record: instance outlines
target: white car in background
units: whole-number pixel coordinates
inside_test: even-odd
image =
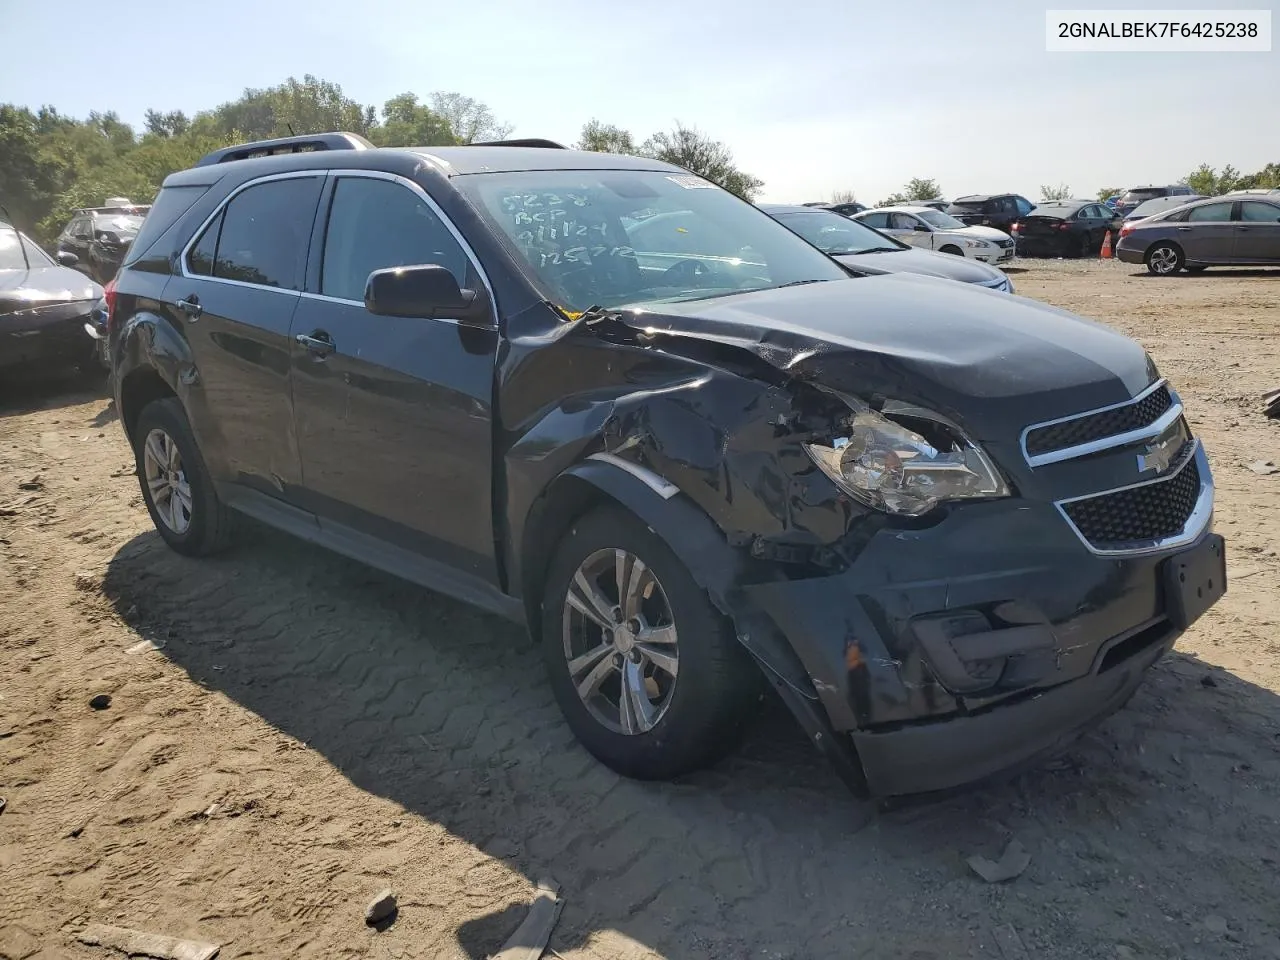
[[[903,205],[870,210],[857,214],[854,218],[907,244],[929,250],[968,257],[992,264],[1006,263],[1014,257],[1014,241],[1008,234],[990,227],[967,225],[946,213],[929,207]]]

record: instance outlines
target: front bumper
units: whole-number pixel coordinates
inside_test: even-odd
[[[1015,255],[1015,248],[1011,247],[965,248],[965,254],[975,259],[994,265],[1011,262]]]
[[[1053,750],[1122,705],[1178,634],[1162,582],[1163,565],[1176,550],[1123,556],[1101,556],[1090,551],[1052,504],[1010,499],[956,508],[936,526],[917,530],[885,528],[870,537],[847,569],[832,576],[771,581],[744,587],[745,600],[774,626],[804,665],[832,732],[854,748],[869,792],[876,797],[939,791],[975,782]],[[1194,543],[1209,537],[1211,522],[1206,521]]]
[[[93,305],[89,303],[71,303],[0,315],[0,368],[27,364],[82,363],[92,359],[95,353],[94,341],[85,334],[84,326],[91,318]]]

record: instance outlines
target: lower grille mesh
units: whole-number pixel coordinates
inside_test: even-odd
[[[1196,461],[1192,458],[1179,472],[1168,479],[1138,487],[1063,504],[1062,508],[1083,537],[1097,549],[1116,549],[1131,544],[1161,539],[1178,535],[1183,531],[1195,507],[1201,488],[1201,479]]]

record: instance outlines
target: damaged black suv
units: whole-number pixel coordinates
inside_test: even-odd
[[[572,730],[596,757],[627,776],[664,779],[709,763],[731,748],[765,681],[774,688],[855,790],[881,796],[947,789],[1037,759],[1123,704],[1176,636],[1225,591],[1223,541],[1211,532],[1214,484],[1176,393],[1133,340],[1060,310],[967,285],[904,274],[864,276],[839,264],[757,209],[686,171],[648,159],[575,152],[535,140],[449,148],[375,149],[354,135],[328,134],[228,148],[167,179],[111,290],[108,332],[121,420],[134,449],[144,498],[160,535],[179,553],[206,554],[225,544],[237,512],[526,624],[544,652],[553,688]]]

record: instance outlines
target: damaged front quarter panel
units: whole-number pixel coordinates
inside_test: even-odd
[[[857,595],[832,588],[866,541],[885,527],[919,527],[922,521],[890,517],[852,500],[816,468],[801,444],[831,441],[846,409],[811,379],[824,354],[823,344],[797,337],[790,345],[652,328],[643,313],[591,312],[566,324],[544,304],[511,322],[499,373],[501,456],[505,465],[505,503],[498,513],[512,519],[508,542],[526,546],[508,557],[508,568],[528,598],[540,596],[538,551],[554,548],[547,536],[557,525],[546,520],[558,486],[573,477],[601,487],[601,469],[617,470],[591,455],[619,458],[680,491],[666,503],[658,487],[616,480],[606,492],[636,512],[673,546],[718,607],[733,619],[740,639],[761,662],[816,743],[846,766],[850,760],[838,734],[886,717],[927,715],[956,707],[913,650],[886,650]],[[671,523],[675,503],[696,508],[696,515]]]

